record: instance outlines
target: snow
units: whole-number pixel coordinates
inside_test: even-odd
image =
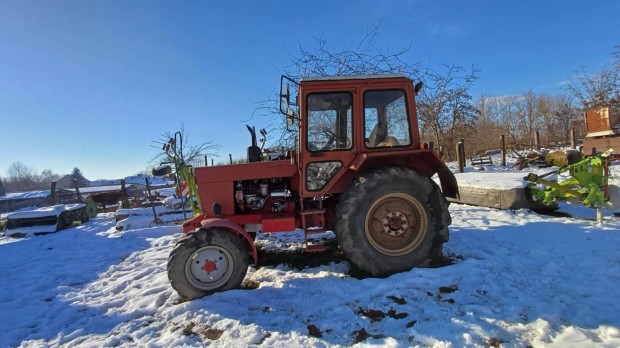
[[[620,304],[615,297],[620,281],[620,219],[607,215],[602,226],[588,220],[551,217],[522,210],[514,212],[452,204],[450,208],[453,219],[451,239],[445,246],[446,254],[457,262],[441,268],[415,269],[383,279],[358,279],[348,276],[349,265],[345,262],[333,262],[322,266],[297,270],[284,265],[251,267],[245,280],[258,284],[257,289],[227,291],[189,302],[182,302],[168,283],[166,272],[167,256],[181,234],[179,226],[162,226],[116,232],[113,214],[102,214],[87,223],[58,233],[0,244],[0,271],[3,286],[0,295],[0,346],[200,346],[212,344],[216,346],[350,346],[367,334],[357,345],[458,347],[462,346],[483,347],[492,342],[503,342],[502,346],[572,346],[611,347],[620,345]],[[280,242],[292,235],[274,233],[262,237]],[[318,329],[323,338],[311,337],[309,327]]]
[[[46,198],[50,196],[52,191],[48,190],[40,190],[38,191],[34,191],[14,193],[8,193],[4,196],[0,196],[0,201],[9,200],[21,200],[39,198]]]
[[[508,190],[518,188],[523,188],[527,186],[527,181],[524,180],[524,173],[506,173],[492,172],[488,173],[472,172],[466,172],[464,173],[456,173],[455,176],[459,185],[474,186],[480,188],[487,189]]]
[[[118,209],[115,213],[117,217],[126,216],[126,217],[116,223],[116,230],[140,229],[154,226],[158,224],[153,214],[154,209],[160,224],[161,223],[172,223],[176,221],[182,221],[193,217],[193,212],[190,210],[186,210],[184,215],[183,210],[172,210],[165,206],[154,206],[156,207],[123,209]]]
[[[46,225],[40,225],[24,227],[18,227],[14,229],[6,229],[4,233],[5,236],[11,236],[16,235],[20,236],[25,235],[29,235],[31,236],[36,234],[49,233],[55,232],[57,229],[57,223]]]
[[[168,187],[170,188],[165,188],[153,190],[154,193],[160,196],[169,197],[174,196],[175,194],[175,187]]]
[[[0,328],[0,346],[43,347],[52,346],[89,347],[110,346],[133,347],[213,346],[344,347],[355,346],[484,347],[500,345],[504,347],[620,347],[620,303],[617,298],[620,279],[620,219],[605,211],[604,222],[596,225],[594,209],[562,203],[559,210],[572,214],[572,218],[541,215],[526,210],[508,211],[454,204],[450,206],[452,220],[450,241],[445,245],[444,253],[454,263],[438,268],[418,268],[382,279],[373,278],[357,279],[348,274],[350,267],[347,262],[334,260],[317,267],[298,269],[282,264],[251,266],[246,277],[247,289],[227,291],[184,303],[168,283],[166,266],[169,253],[181,235],[181,226],[134,227],[117,232],[113,213],[101,214],[88,222],[50,235],[19,239],[0,237]],[[275,247],[295,249],[303,236],[299,232],[260,234],[258,244],[267,249]],[[615,165],[611,182],[617,186],[620,166]]]
[[[162,205],[158,205],[160,206],[151,207],[139,208],[130,208],[124,209],[126,208],[119,209],[116,211],[116,215],[131,215],[148,216],[152,216],[153,214],[153,209],[155,209],[156,214],[160,214],[164,212],[168,211],[168,208]]]
[[[57,205],[46,207],[38,208],[33,210],[23,211],[16,212],[7,214],[9,219],[16,219],[35,218],[51,216],[57,216],[64,211],[79,209],[85,207],[85,204],[79,203],[74,204]]]

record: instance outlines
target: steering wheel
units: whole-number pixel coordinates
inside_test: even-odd
[[[327,140],[326,145],[321,148],[321,150],[331,150],[333,145],[337,138],[338,138],[334,132],[326,127],[325,126],[322,130],[326,136]]]

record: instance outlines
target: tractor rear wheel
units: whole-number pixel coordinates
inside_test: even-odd
[[[362,175],[353,182],[341,197],[337,210],[336,232],[340,246],[349,260],[361,270],[369,273],[373,276],[382,277],[409,270],[414,267],[427,265],[431,260],[441,254],[443,243],[448,240],[448,226],[451,222],[446,201],[436,185],[427,177],[405,168],[382,168]]]
[[[231,232],[220,229],[200,229],[189,233],[179,240],[169,256],[168,265],[168,277],[172,286],[182,297],[191,300],[216,292],[239,288],[246,274],[249,263],[247,248],[244,241]]]

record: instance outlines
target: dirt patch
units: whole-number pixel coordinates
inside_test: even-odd
[[[439,292],[442,293],[452,293],[459,289],[457,285],[450,285],[448,286],[439,287]]]
[[[381,334],[377,334],[373,335],[369,334],[363,327],[362,329],[354,331],[353,331],[352,335],[354,336],[354,344],[364,341],[368,338],[371,337],[375,339],[378,339],[385,338],[385,335]]]
[[[261,284],[257,281],[253,280],[244,280],[241,286],[242,289],[247,290],[252,290],[257,289],[260,285]]]
[[[499,348],[503,342],[504,344],[505,342],[505,341],[493,337],[488,340],[488,344],[490,347]]]
[[[369,309],[359,308],[356,314],[359,315],[363,316],[367,318],[372,322],[375,322],[380,321],[385,318],[386,314],[383,312],[379,310]]]
[[[396,310],[395,310],[391,308],[388,312],[387,314],[390,318],[397,319],[403,319],[409,316],[409,314],[404,312],[400,313],[397,313]]]
[[[194,332],[193,330],[196,324],[192,322],[190,322],[183,327],[182,334],[186,336],[189,336],[194,334]]]
[[[405,299],[403,298],[392,295],[390,295],[386,298],[392,301],[397,304],[402,305],[406,304],[407,303]]]
[[[211,340],[217,340],[222,336],[223,332],[224,331],[213,328],[208,325],[206,325],[199,333],[203,336]]]
[[[307,326],[309,336],[318,338],[322,338],[323,336],[323,335],[320,329],[314,325],[312,324],[311,324]]]
[[[430,261],[428,268],[439,268],[449,266],[457,263],[465,259],[463,256],[454,254],[447,254],[436,258]]]
[[[406,324],[406,328],[410,328],[414,327],[417,323],[417,322],[418,321],[414,320],[412,321],[411,321]]]

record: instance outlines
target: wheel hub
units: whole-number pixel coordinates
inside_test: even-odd
[[[217,265],[216,261],[206,260],[202,268],[207,272],[209,273],[215,270],[217,270]]]
[[[405,255],[416,249],[422,242],[426,235],[429,224],[425,209],[421,202],[410,195],[403,193],[388,193],[375,201],[369,208],[366,215],[365,226],[365,233],[370,244],[378,251],[389,256],[400,256]]]
[[[198,288],[207,289],[218,286],[229,278],[233,267],[233,262],[229,253],[225,250],[216,246],[206,246],[195,251],[188,260],[186,271],[190,282]]]
[[[383,220],[383,227],[385,232],[394,237],[402,235],[407,230],[408,226],[408,220],[406,215],[401,212],[389,212]]]

